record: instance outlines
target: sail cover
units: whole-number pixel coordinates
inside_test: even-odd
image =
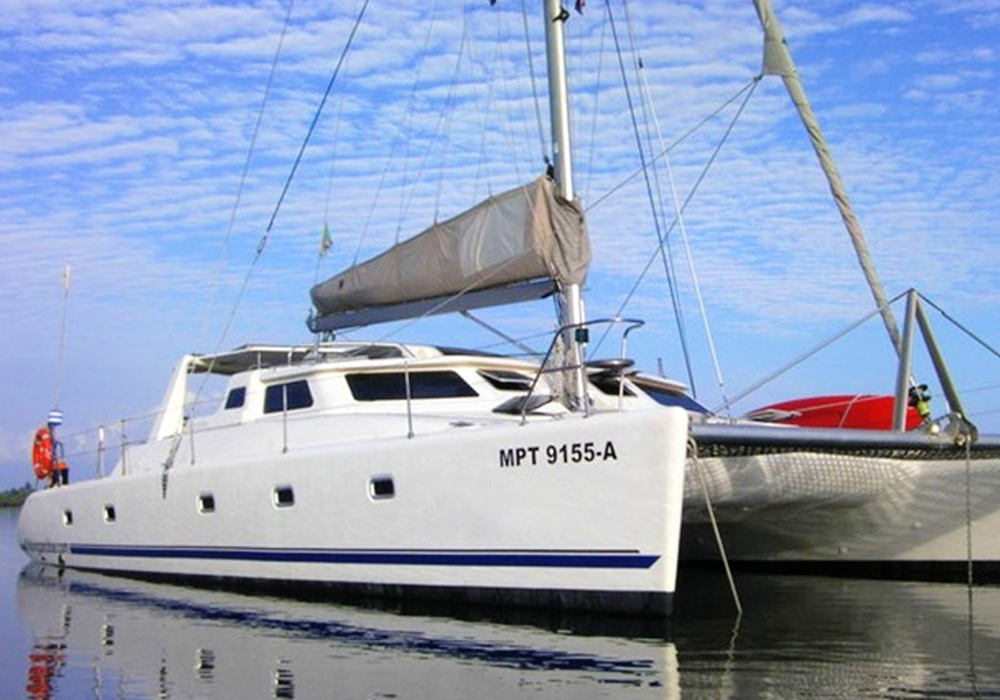
[[[317,315],[309,324],[314,331],[349,327],[431,313],[460,310],[545,296],[555,285],[582,284],[590,259],[590,245],[580,205],[558,197],[553,180],[543,175],[532,182],[486,200],[466,212],[430,228],[368,261],[350,268],[313,287],[310,293]]]

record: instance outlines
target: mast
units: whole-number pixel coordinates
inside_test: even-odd
[[[862,229],[852,207],[829,148],[826,143],[800,80],[780,25],[769,0],[753,0],[765,34],[763,73],[782,76],[781,77],[806,129],[829,185],[832,194],[849,235],[891,342],[898,355],[902,350],[902,340],[882,284],[872,261]]]
[[[572,164],[567,74],[565,57],[564,24],[570,15],[559,0],[545,0],[545,13],[548,79],[551,128],[554,147],[554,168],[557,193],[569,202],[575,199]],[[585,317],[580,284],[564,284],[559,291],[562,296],[560,326],[570,328],[564,337],[568,363],[577,368],[573,373],[569,389],[570,405],[576,408],[585,408],[585,382],[582,345],[586,342]]]

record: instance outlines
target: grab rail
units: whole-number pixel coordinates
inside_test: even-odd
[[[564,333],[572,331],[581,343],[586,343],[590,327],[600,325],[609,325],[628,324],[622,335],[619,357],[614,359],[621,363],[616,371],[620,376],[631,363],[626,356],[628,335],[634,330],[645,325],[644,321],[637,319],[617,317],[611,317],[562,326],[557,329],[533,379],[531,386],[523,401],[521,409],[521,425],[525,424],[529,403],[542,375],[555,372],[575,371],[593,364],[585,360],[582,364],[566,364],[550,368],[546,366]],[[590,413],[589,393],[585,384],[585,394],[583,398],[584,415],[589,417]],[[623,383],[619,381],[619,411],[622,407]]]

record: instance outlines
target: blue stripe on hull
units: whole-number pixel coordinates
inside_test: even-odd
[[[657,555],[645,555],[632,552],[552,552],[539,551],[517,552],[379,550],[298,550],[255,548],[216,548],[169,546],[142,546],[86,545],[74,544],[69,547],[71,554],[86,556],[140,557],[146,558],[289,562],[331,564],[365,564],[394,565],[576,568],[619,569],[649,569],[661,558]]]

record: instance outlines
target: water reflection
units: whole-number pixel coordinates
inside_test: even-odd
[[[693,698],[802,697],[887,698],[1000,698],[1000,588],[977,587],[972,598],[964,586],[796,577],[741,576],[738,580],[746,613],[737,624],[723,578],[685,571],[679,591],[677,617],[668,625],[618,618],[550,617],[463,608],[386,610],[264,597],[139,582],[99,575],[28,567],[17,584],[18,613],[35,640],[22,676],[27,698],[112,697],[434,698],[583,697]]]
[[[484,699],[528,692],[537,697],[616,697],[626,689],[635,697],[679,698],[676,651],[670,641],[595,634],[592,625],[576,633],[528,625],[444,618],[153,584],[99,575],[30,566],[20,574],[17,591],[19,613],[35,640],[26,686],[30,698],[101,696],[102,688],[114,686],[124,690],[124,696],[309,698],[335,695],[347,697],[466,697],[471,688]]]
[[[738,578],[745,614],[739,625],[731,629],[720,612],[729,607],[722,579],[686,591],[688,595],[677,598],[681,615],[674,623],[673,643],[678,646],[680,682],[684,697],[719,697],[708,689],[719,689],[720,677],[732,684],[724,697],[959,698],[1000,698],[1000,587],[978,587],[972,590],[957,584],[936,584],[815,577],[744,575]],[[729,649],[720,647],[720,639],[729,628],[735,633]],[[699,607],[694,595],[709,603]]]

